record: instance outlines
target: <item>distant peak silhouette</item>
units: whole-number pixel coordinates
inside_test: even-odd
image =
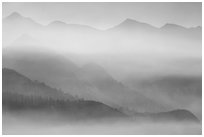
[[[17,12],[14,12],[12,13],[7,17],[12,19],[19,18],[23,18],[23,16]]]
[[[55,21],[54,21],[48,24],[49,25],[53,25],[57,26],[64,25],[62,26],[68,25],[66,23],[62,21],[57,20]]]
[[[171,23],[166,23],[165,25],[160,28],[165,29],[182,29],[180,28],[184,29],[188,29],[186,27],[175,24]]]

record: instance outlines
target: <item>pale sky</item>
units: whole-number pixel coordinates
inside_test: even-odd
[[[138,21],[147,23],[157,27],[161,27],[163,25],[167,23],[172,23],[188,27],[202,26],[202,3],[174,3],[166,2],[160,3],[156,2],[152,3],[144,3],[140,2],[130,3],[131,2],[125,3],[108,3],[102,2],[93,3],[89,2],[85,3],[51,3],[13,3],[3,3],[3,17],[7,16],[13,12],[17,12],[24,16],[30,17],[36,21],[42,24],[47,24],[55,20],[59,20],[63,21],[67,23],[72,23],[88,25],[100,29],[105,29],[109,28],[118,24],[127,18],[134,19]]]

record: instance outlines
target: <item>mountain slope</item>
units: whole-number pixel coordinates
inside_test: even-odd
[[[151,98],[156,99],[162,103],[162,102],[166,102],[177,108],[184,108],[189,110],[192,112],[200,119],[202,118],[202,89],[202,78],[199,76],[188,76],[173,75],[169,76],[164,76],[143,78],[130,78],[123,81],[129,88],[139,91],[146,95],[151,95]]]
[[[33,81],[26,77],[11,69],[5,68],[3,68],[2,73],[2,91],[4,92],[8,92],[17,94],[21,94],[27,96],[35,96],[45,98],[62,99],[75,100],[75,98],[71,95],[67,93],[63,93],[63,92],[56,89],[50,87],[43,83],[37,81]]]
[[[168,23],[166,24],[160,28],[160,33],[161,31],[163,35],[166,35],[170,37],[170,36],[173,37],[179,37],[188,39],[189,38],[197,40],[201,40],[202,39],[201,37],[202,33],[202,29],[199,25],[198,27],[186,28],[185,27],[174,24],[170,24]]]
[[[85,53],[100,53],[113,52],[117,50],[119,52],[130,52],[135,54],[142,49],[147,53],[151,51],[151,55],[154,51],[157,56],[165,45],[164,53],[166,48],[166,47],[171,48],[166,51],[169,51],[175,48],[191,47],[193,45],[200,45],[201,31],[201,27],[191,28],[185,28],[174,24],[173,27],[168,27],[169,25],[159,28],[154,27],[146,23],[139,22],[131,19],[127,19],[123,22],[108,30],[104,31],[98,30],[91,27],[85,25],[73,24],[68,24],[61,21],[54,21],[49,24],[45,26],[40,25],[35,22],[31,19],[22,16],[16,13],[14,13],[14,20],[12,16],[12,21],[10,21],[10,16],[3,19],[3,46],[8,46],[14,41],[21,37],[21,35],[29,35],[42,43],[34,45],[38,48],[43,47],[51,49],[60,53],[64,52]]]
[[[74,98],[74,97],[67,93],[63,93],[63,92],[53,88],[51,88],[43,83],[37,82],[38,81],[33,81],[17,72],[11,69],[4,68],[2,71],[3,77],[2,82],[3,94],[2,92],[3,102],[3,108],[4,112],[6,111],[10,111],[15,113],[15,111],[24,111],[28,110],[36,112],[39,110],[43,112],[49,112],[55,114],[54,112],[58,113],[63,116],[68,118],[72,117],[76,119],[78,118],[82,119],[86,118],[90,118],[113,117],[125,117],[126,115],[116,109],[110,107],[102,103],[94,101],[86,101]]]
[[[10,15],[4,18],[3,17],[2,24],[3,42],[3,46],[9,45],[10,44],[19,37],[23,34],[34,31],[41,29],[42,29],[43,26],[42,25],[37,23],[33,20],[30,18],[21,16],[19,13],[18,13],[15,12]]]
[[[106,118],[118,118],[116,117],[125,118],[129,117],[120,110],[111,107],[102,103],[95,101],[76,100],[70,95],[49,87],[43,83],[36,82],[31,80],[15,71],[11,69],[4,68],[2,71],[3,77],[2,81],[3,89],[2,96],[3,112],[11,112],[13,113],[21,111],[28,111],[26,110],[32,111],[37,114],[36,112],[40,111],[39,115],[44,112],[53,115],[58,114],[66,118],[70,118],[73,120],[85,119]],[[174,110],[172,111],[156,113],[135,113],[128,116],[132,116],[136,119],[135,120],[153,121],[157,121],[159,122],[163,121],[170,122],[174,121],[179,122],[187,121],[194,122],[199,122],[199,120],[190,112],[186,110]]]
[[[180,96],[178,95],[185,96],[192,96],[201,97],[202,95],[202,78],[199,76],[177,76],[171,75],[173,76],[168,76],[154,77],[146,79],[144,79],[130,78],[123,81],[125,84],[131,87],[136,88],[142,88],[146,89],[150,88],[153,90],[158,90],[169,95],[170,96]]]
[[[197,122],[195,123],[199,122],[199,120],[194,114],[187,110],[183,109],[176,109],[174,110],[165,112],[153,113],[135,113],[134,115],[136,119],[143,120],[147,120],[147,121],[149,120],[155,122]]]
[[[116,109],[110,107],[102,103],[94,101],[90,101],[78,100],[73,101],[67,100],[58,100],[51,98],[44,98],[36,96],[26,96],[21,94],[8,92],[3,92],[2,97],[3,95],[3,101],[2,99],[3,107],[3,112],[10,112],[14,114],[20,112],[24,112],[25,114],[30,111],[36,115],[40,115],[39,116],[46,113],[47,117],[59,115],[58,121],[59,119],[70,120],[82,120],[100,118],[123,117],[127,117],[126,115]],[[32,118],[32,116],[29,117]]]
[[[52,86],[62,90],[67,93],[70,93],[85,99],[94,100],[100,100],[97,98],[101,98],[104,100],[106,100],[103,94],[98,91],[98,89],[93,86],[88,82],[85,81],[78,78],[77,73],[78,73],[80,69],[78,66],[68,59],[64,57],[57,54],[52,54],[33,52],[21,53],[23,52],[13,52],[7,51],[3,57],[3,67],[13,68],[19,72],[20,72],[32,79],[38,79],[39,81],[43,81],[49,85],[53,85]]]
[[[80,68],[67,59],[52,55],[51,56],[44,54],[31,54],[18,54],[21,56],[15,56],[12,54],[15,58],[9,58],[8,54],[3,57],[3,66],[6,67],[13,68],[18,71],[24,74],[32,79],[38,79],[39,81],[43,81],[50,85],[59,89],[60,88],[65,92],[89,100],[96,100],[118,108],[119,106],[133,108],[141,112],[150,112],[165,111],[169,109],[168,105],[159,104],[158,102],[153,100],[134,90],[130,90],[129,88],[125,86],[121,83],[114,79],[103,68],[98,65],[90,64]]]
[[[140,112],[157,112],[162,110],[166,111],[171,106],[159,104],[156,100],[153,100],[144,95],[140,93],[136,90],[132,90],[120,82],[114,79],[111,75],[107,73],[105,69],[97,64],[92,63],[86,65],[81,68],[81,70],[78,74],[78,78],[83,80],[84,81],[89,83],[94,87],[96,87],[99,91],[105,95],[116,104],[123,107],[128,107],[136,110]]]
[[[110,29],[108,30],[122,31],[126,31],[138,33],[144,31],[142,32],[146,32],[146,33],[151,31],[155,31],[158,29],[146,23],[136,21],[136,20],[131,19],[127,19],[125,20],[121,23]]]
[[[137,37],[140,37],[140,35],[144,35],[146,37],[154,37],[156,36],[160,38],[160,39],[167,38],[186,39],[201,40],[202,29],[199,25],[198,27],[186,28],[182,26],[168,23],[161,27],[162,28],[157,28],[146,23],[135,21],[137,20],[130,19],[126,19],[126,20],[112,28],[108,30],[108,31],[120,33],[124,33],[128,35],[133,34]]]

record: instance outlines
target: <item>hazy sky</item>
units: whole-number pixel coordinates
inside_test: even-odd
[[[125,3],[94,3],[88,2],[90,3],[3,3],[3,17],[8,15],[15,11],[18,12],[24,16],[30,17],[42,24],[46,24],[54,20],[59,20],[63,21],[67,23],[73,23],[89,25],[96,28],[105,29],[113,26],[120,23],[127,18],[131,18],[143,22],[148,23],[154,26],[160,27],[166,23],[173,23],[184,26],[189,27],[195,26],[202,25],[202,3],[166,3],[168,2],[162,3],[141,3],[143,2],[137,3],[129,3],[131,2]]]

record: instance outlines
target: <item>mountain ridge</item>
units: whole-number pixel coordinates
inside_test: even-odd
[[[3,68],[2,71],[2,78],[3,92],[19,93],[20,94],[28,96],[40,96],[44,98],[64,99],[75,100],[75,98],[71,95],[69,93],[65,93],[57,89],[52,88],[46,85],[45,83],[39,82],[37,80],[33,81],[30,79],[14,70],[7,68]]]
[[[37,110],[44,111],[53,114],[57,114],[52,112],[56,111],[60,116],[67,117],[71,117],[71,119],[85,119],[89,118],[93,119],[97,118],[112,118],[110,117],[117,118],[115,117],[122,118],[133,118],[137,121],[138,120],[144,120],[144,121],[148,120],[158,122],[156,121],[162,122],[160,121],[167,122],[171,121],[184,122],[200,122],[190,111],[182,109],[178,109],[170,111],[154,113],[146,113],[130,112],[133,114],[127,114],[120,109],[114,108],[107,105],[103,103],[92,100],[88,100],[76,99],[73,100],[69,98],[59,98],[51,97],[47,94],[43,98],[39,93],[44,91],[39,88],[35,92],[38,90],[40,91],[36,93],[31,95],[25,93],[27,92],[34,92],[31,88],[35,88],[36,83],[38,87],[40,85],[49,89],[47,93],[54,89],[44,84],[30,80],[30,79],[19,73],[14,70],[6,68],[3,68],[2,72],[3,76],[3,90],[2,94],[3,98],[3,112],[12,112],[12,113],[20,111],[32,110],[36,111]],[[27,85],[27,82],[34,86],[27,87],[25,92],[19,92],[17,87],[23,87]],[[66,95],[60,91],[54,90],[56,92],[55,96],[61,94]],[[12,89],[13,91],[9,90]]]
[[[200,28],[198,29],[202,28],[202,26],[198,26],[200,25],[194,27],[190,27],[188,28],[181,25],[179,25],[172,23],[167,23],[160,27],[154,27],[153,25],[143,22],[138,21],[130,18],[128,18],[126,19],[120,23],[115,25],[116,28],[116,26],[125,25],[137,25],[135,24],[140,25],[145,25],[150,27],[160,29],[158,28],[163,28],[169,26],[173,26],[187,29]],[[25,17],[21,15],[21,14],[17,12],[14,12],[9,15],[3,18],[4,21],[7,18],[22,18],[29,19],[35,22],[34,20],[28,17]],[[52,22],[48,23],[48,26],[52,24],[71,25],[88,26],[86,27],[94,28],[92,27],[87,25],[73,24],[69,24],[59,20],[54,20],[56,21],[50,21]],[[41,25],[43,24],[37,23]],[[113,26],[112,28],[114,28]],[[109,30],[108,28],[107,30]]]

